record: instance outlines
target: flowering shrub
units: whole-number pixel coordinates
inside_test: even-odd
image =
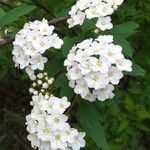
[[[0,99],[0,149],[12,149],[16,150],[25,149],[54,150],[77,150],[81,149],[90,150],[96,150],[100,149],[105,150],[116,150],[133,149],[144,150],[149,149],[149,126],[150,113],[148,108],[150,95],[149,80],[149,44],[148,40],[150,36],[149,27],[149,2],[141,0],[125,0],[41,0],[17,0],[13,1],[7,0],[0,0],[0,7]]]

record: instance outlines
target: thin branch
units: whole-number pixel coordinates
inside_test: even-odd
[[[78,95],[76,95],[71,105],[65,114],[68,115],[71,111],[74,106],[75,106],[76,102],[78,102]]]
[[[51,10],[50,10],[45,6],[42,4],[37,0],[30,0],[32,1],[39,7],[46,11],[47,13],[51,13],[52,14]]]
[[[0,48],[7,44],[8,44],[12,43],[15,39],[11,37],[7,38],[4,39],[4,40],[0,42]]]
[[[70,16],[65,16],[67,17],[55,18],[48,22],[50,26],[51,25],[54,25],[63,21],[68,20],[66,19],[70,18]]]
[[[14,7],[9,4],[2,1],[0,1],[0,4],[3,5],[7,6],[7,7],[12,9]]]
[[[70,16],[65,16],[67,17],[55,18],[49,21],[49,25],[54,25],[64,21],[68,19],[69,17]],[[12,43],[15,39],[16,38],[8,37],[6,38],[2,41],[0,41],[0,48],[7,44],[8,44]]]

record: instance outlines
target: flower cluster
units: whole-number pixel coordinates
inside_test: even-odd
[[[47,73],[45,71],[44,73],[40,73],[36,75],[32,76],[32,80],[34,81],[31,88],[30,87],[29,92],[35,95],[39,95],[40,94],[45,95],[45,98],[47,98],[52,94],[50,93],[54,93],[54,89],[55,90],[53,86],[50,86],[53,84],[54,80],[54,78],[49,78]]]
[[[28,139],[30,141],[33,148],[37,148],[40,150],[59,150],[57,149],[64,150],[70,149],[74,150],[78,150],[83,147],[85,146],[85,140],[82,138],[86,137],[84,132],[78,132],[78,130],[70,127],[69,123],[67,123],[68,118],[64,113],[69,106],[70,106],[70,102],[68,102],[66,97],[60,98],[56,97],[51,94],[47,95],[48,94],[44,95],[43,93],[35,93],[35,90],[34,90],[32,99],[31,104],[33,107],[31,114],[27,115],[26,118],[27,131],[29,132]],[[45,73],[43,74],[38,74],[37,77],[37,81],[32,84],[36,83],[36,84],[45,77]],[[53,81],[53,78],[46,80],[52,82],[48,84],[51,85]],[[31,86],[35,87],[34,85]],[[44,86],[43,89],[45,89]]]
[[[47,58],[41,55],[46,51],[46,50],[52,47],[57,48],[55,49],[60,49],[63,42],[58,36],[57,34],[53,33],[54,27],[55,26],[49,26],[47,20],[43,19],[42,21],[38,21],[30,22],[25,24],[23,29],[18,32],[13,43],[14,47],[14,50],[12,51],[13,57],[13,61],[15,62],[15,66],[18,67],[20,67],[20,69],[24,69],[25,68],[29,76],[33,75],[35,70],[37,69],[42,70],[44,69],[44,65],[47,61]]]
[[[94,101],[97,99],[101,101],[103,101],[107,99],[110,99],[114,97],[113,90],[114,90],[114,86],[112,85],[117,85],[122,77],[123,77],[123,72],[121,71],[132,71],[132,62],[129,60],[124,58],[124,56],[122,52],[122,47],[118,45],[115,45],[111,42],[113,42],[113,36],[107,35],[108,36],[103,35],[105,36],[100,36],[96,39],[95,40],[91,39],[84,40],[84,41],[78,44],[71,49],[66,60],[65,59],[64,65],[67,66],[67,76],[70,81],[69,86],[73,88],[76,94],[80,94],[82,98],[86,99],[90,101]]]
[[[123,0],[78,0],[76,4],[73,6],[72,7],[70,13],[69,11],[69,15],[71,15],[71,19],[70,17],[67,21],[69,25],[69,29],[70,28],[76,25],[82,25],[85,19],[88,18],[86,19],[98,18],[98,20],[96,24],[97,27],[102,30],[111,29],[113,26],[111,22],[111,20],[110,16],[118,7],[120,5],[123,3]]]

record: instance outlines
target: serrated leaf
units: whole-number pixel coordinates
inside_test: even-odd
[[[22,5],[9,11],[0,19],[0,26],[8,25],[9,24],[13,22],[18,20],[20,17],[25,15],[32,11],[32,10],[36,8],[36,6],[28,5]]]
[[[133,64],[133,68],[132,72],[128,72],[124,73],[127,75],[134,76],[145,76],[146,72],[142,67],[136,64]]]
[[[123,49],[123,53],[125,56],[132,57],[133,53],[133,49],[128,41],[124,38],[120,36],[114,36],[114,43],[117,44],[121,45]]]
[[[100,123],[98,119],[98,113],[94,104],[95,103],[86,102],[82,102],[78,107],[77,116],[83,129],[85,129],[86,133],[91,136],[93,140],[99,148],[102,148],[104,150],[110,150],[110,149],[109,145],[108,145],[106,140],[104,128],[100,125]]]
[[[127,38],[136,33],[137,32],[136,29],[140,26],[138,24],[132,21],[131,22],[127,22],[123,24],[114,26],[112,30],[107,30],[109,31],[104,32],[105,34],[116,35],[120,35],[122,37]]]

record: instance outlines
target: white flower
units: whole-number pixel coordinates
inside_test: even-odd
[[[75,149],[75,144],[77,149],[79,149],[85,146],[85,142],[84,139],[85,133],[81,132],[81,133],[76,130],[78,129],[71,128],[69,124],[67,121],[68,117],[64,114],[63,114],[70,105],[70,102],[68,102],[66,97],[60,98],[51,95],[47,100],[44,95],[40,94],[32,97],[32,102],[33,108],[30,115],[29,114],[26,118],[27,132],[28,130],[29,134],[27,138],[31,141],[31,146],[36,149],[43,150],[68,150]],[[42,75],[44,74],[40,74],[40,78]]]
[[[72,48],[64,64],[67,68],[67,74],[66,74],[69,80],[69,87],[74,88],[74,92],[81,95],[81,97],[90,101],[94,101],[97,99],[101,101],[114,97],[114,95],[111,90],[111,84],[115,85],[119,84],[120,79],[124,77],[122,71],[131,71],[132,69],[132,64],[130,60],[125,59],[123,54],[122,51],[122,47],[118,45],[113,44],[113,36],[109,35],[106,35],[102,36],[103,35],[100,36],[94,40],[95,39],[88,39],[84,41],[83,41]],[[102,99],[101,96],[97,94],[97,91],[102,91],[102,88],[104,92],[105,90],[103,89],[107,89],[103,96],[102,95]]]
[[[85,137],[85,133],[83,132],[79,133],[76,137],[75,135],[75,142],[71,145],[73,150],[81,150],[79,149],[85,146],[85,140],[83,138]]]
[[[67,21],[68,25],[69,23],[69,28],[71,28],[75,26],[76,25],[82,25],[84,21],[86,18],[89,19],[98,18],[98,20],[96,24],[97,27],[102,30],[111,29],[113,26],[111,22],[111,18],[108,16],[112,15],[115,10],[117,10],[118,6],[122,4],[123,2],[123,0],[77,0],[76,4],[72,6],[71,11],[70,9],[69,15],[71,16]]]
[[[122,71],[127,71],[131,72],[132,70],[132,62],[130,60],[122,58],[123,59],[117,59],[116,64],[117,68]]]
[[[121,78],[123,78],[123,74],[120,70],[113,66],[109,68],[108,76],[111,83],[114,85],[118,84]]]
[[[111,18],[109,17],[99,17],[97,23],[96,22],[96,27],[100,28],[103,32],[104,30],[108,29],[112,29],[113,28],[113,24],[111,22]]]
[[[64,133],[62,132],[57,131],[56,133],[55,131],[51,137],[50,142],[51,140],[51,145],[52,149],[58,150],[57,149],[65,150],[67,148],[67,144],[65,138]]]
[[[67,121],[68,117],[62,114],[55,114],[48,116],[46,119],[46,120],[51,127],[51,128],[53,131],[60,130],[64,130],[67,125],[65,122]]]
[[[110,68],[110,63],[107,62],[106,58],[101,57],[98,59],[94,57],[92,57],[90,58],[90,62],[92,65],[92,70],[96,72],[99,71],[102,73],[107,73],[108,71],[109,66]]]
[[[97,95],[98,99],[98,100],[103,101],[105,101],[107,99],[112,99],[114,96],[115,95],[111,92],[115,89],[114,88],[111,84],[107,85],[106,87],[96,90],[93,91],[93,94],[96,95]]]
[[[70,106],[70,102],[67,101],[67,97],[64,97],[60,99],[56,99],[55,97],[55,101],[53,107],[54,111],[58,113],[64,113],[66,109]]]
[[[102,74],[98,72],[93,72],[91,73],[90,73],[84,77],[85,80],[89,88],[93,88],[97,90],[98,89],[105,87],[109,82],[107,74]]]
[[[14,48],[12,52],[13,56],[13,61],[15,62],[15,66],[18,67],[20,67],[20,69],[24,69],[24,67],[26,71],[29,76],[33,76],[34,72],[34,70],[38,70],[36,69],[42,70],[44,69],[44,65],[47,61],[47,58],[43,57],[42,54],[48,49],[52,47],[57,48],[55,49],[60,49],[63,43],[63,41],[59,38],[57,34],[53,34],[54,26],[49,26],[47,20],[43,19],[42,21],[37,21],[26,23],[23,28],[17,34],[15,38],[15,41],[13,42]]]

